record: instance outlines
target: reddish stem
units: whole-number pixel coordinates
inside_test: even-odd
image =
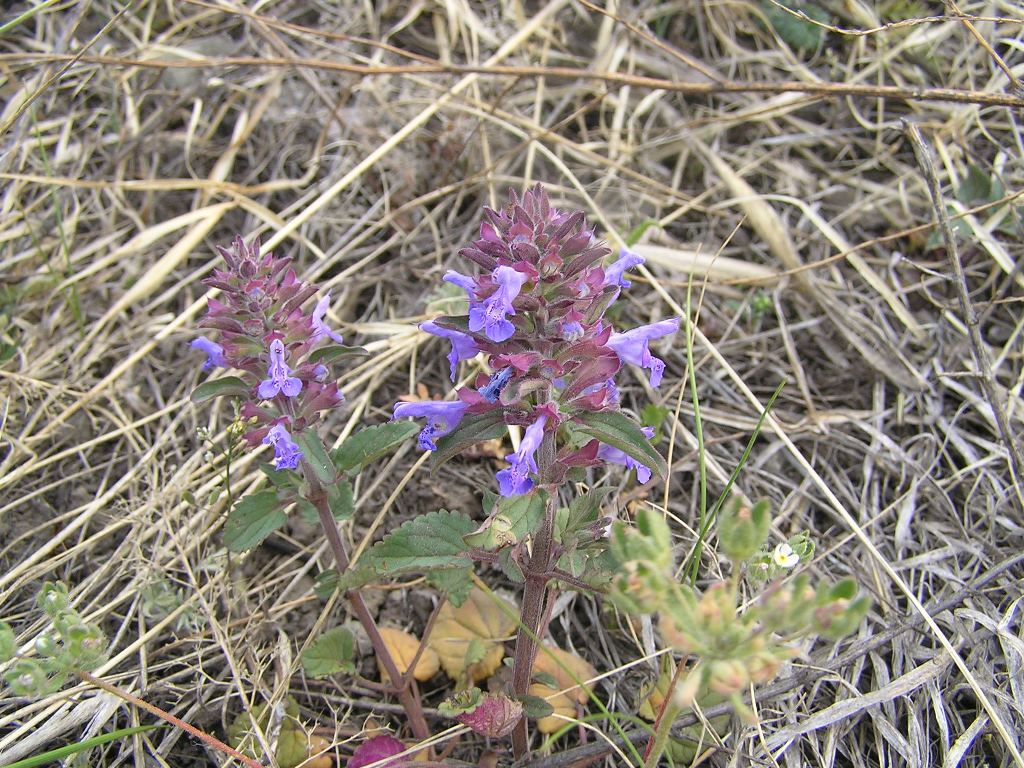
[[[421,741],[428,739],[431,735],[420,704],[408,685],[401,685],[402,676],[380,633],[375,621],[358,591],[348,590],[345,594],[354,612],[367,634],[377,656],[393,685],[393,689],[408,717],[414,736]],[[344,574],[348,569],[350,561],[338,528],[330,511],[327,493],[312,468],[303,460],[303,471],[310,488],[308,499],[317,509],[321,524],[334,555],[339,574]]]
[[[240,761],[251,768],[266,768],[262,763],[241,753],[218,739],[173,715],[121,689],[114,685],[83,671],[75,671],[76,675],[85,682],[102,689],[118,697],[127,702],[145,710],[176,727],[181,729],[204,742],[209,746],[230,756]]]

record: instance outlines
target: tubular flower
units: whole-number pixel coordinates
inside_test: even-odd
[[[428,423],[419,434],[418,443],[421,449],[433,451],[437,450],[435,439],[450,433],[459,423],[467,410],[467,405],[460,401],[421,401],[423,402],[399,403],[394,406],[393,419],[408,417],[418,418],[424,417],[428,418]]]
[[[650,370],[650,384],[656,388],[660,385],[665,367],[664,362],[650,353],[649,346],[650,340],[662,337],[678,331],[679,319],[673,318],[619,333],[612,333],[607,343],[615,352],[623,362],[633,364]]]
[[[268,378],[259,383],[258,393],[262,399],[270,399],[281,393],[288,397],[296,397],[302,389],[302,383],[300,379],[292,376],[292,369],[285,363],[285,348],[283,343],[280,339],[276,339],[271,342],[269,351],[270,361],[267,374]]]
[[[512,376],[514,371],[511,367],[506,367],[494,373],[488,383],[478,391],[488,402],[496,402],[500,396],[501,392]]]
[[[207,359],[202,366],[202,370],[208,370],[214,367],[230,367],[224,356],[224,350],[222,346],[204,337],[199,337],[191,342],[190,346],[195,349],[201,350],[207,354]]]
[[[271,428],[262,442],[273,446],[275,453],[274,465],[276,469],[293,469],[297,467],[303,454],[298,445],[292,441],[291,436],[281,423]]]
[[[457,330],[447,329],[442,327],[431,321],[427,321],[418,326],[422,331],[449,340],[451,344],[451,349],[448,355],[448,359],[450,366],[450,380],[455,382],[458,362],[471,359],[477,355],[480,351],[472,336]]]
[[[620,251],[620,258],[610,265],[604,271],[605,281],[605,285],[613,285],[622,288],[627,288],[631,287],[632,283],[624,277],[624,272],[644,263],[644,258],[627,248],[623,247]]]
[[[313,341],[317,341],[326,337],[338,344],[343,344],[343,337],[335,331],[331,330],[324,322],[323,319],[330,305],[330,295],[328,292],[315,306],[311,315],[311,321],[313,328]]]
[[[469,329],[477,332],[484,330],[488,338],[496,342],[502,342],[511,337],[515,331],[514,325],[505,316],[516,313],[513,304],[527,278],[527,276],[508,266],[500,266],[494,270],[493,280],[499,286],[491,296],[479,303],[471,304],[469,315]]]
[[[506,461],[510,462],[511,467],[498,472],[497,476],[500,486],[500,492],[502,496],[520,495],[528,492],[533,486],[534,482],[527,474],[538,472],[535,455],[542,442],[544,434],[544,427],[547,420],[547,415],[542,415],[527,428],[518,450],[513,454],[506,456]]]

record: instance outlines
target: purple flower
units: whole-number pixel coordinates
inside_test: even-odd
[[[262,443],[274,446],[275,455],[274,464],[276,470],[287,469],[295,469],[298,465],[299,461],[303,454],[298,445],[291,440],[291,436],[281,423],[271,428]]]
[[[311,318],[313,330],[312,340],[314,343],[324,337],[328,337],[336,343],[343,344],[343,339],[340,334],[332,330],[324,323],[323,319],[330,305],[330,295],[328,292],[315,306],[312,313]]]
[[[653,387],[659,387],[665,367],[664,362],[650,353],[648,341],[676,332],[679,327],[679,317],[636,328],[622,333],[612,333],[607,344],[619,357],[623,362],[638,365],[651,371],[650,382]]]
[[[515,331],[514,325],[505,316],[515,313],[512,302],[518,295],[522,286],[528,280],[526,275],[508,266],[499,266],[494,270],[493,279],[499,286],[493,294],[479,303],[471,304],[469,315],[469,329],[477,333],[483,330],[488,338],[495,342],[502,342],[511,337]]]
[[[564,322],[562,326],[562,338],[566,341],[570,342],[575,341],[583,337],[585,333],[585,331],[581,323],[577,321]]]
[[[282,392],[286,397],[294,397],[298,395],[302,387],[302,382],[297,378],[291,377],[292,369],[285,363],[285,348],[283,343],[280,339],[276,339],[271,342],[269,351],[270,359],[268,370],[268,378],[260,382],[258,389],[259,396],[264,399],[270,399]]]
[[[472,337],[460,331],[442,328],[431,321],[420,324],[419,328],[423,331],[439,337],[448,339],[451,343],[451,349],[448,356],[448,360],[450,364],[450,379],[455,382],[457,366],[460,361],[471,359],[480,351]]]
[[[534,456],[543,439],[545,423],[547,419],[547,415],[542,415],[526,429],[524,436],[516,453],[506,456],[506,460],[512,465],[510,468],[499,471],[496,475],[500,485],[500,492],[502,496],[512,496],[526,493],[534,486],[534,481],[527,475],[531,472],[538,473],[538,467]]]
[[[397,403],[394,407],[393,420],[398,418],[409,417],[417,418],[424,417],[428,418],[428,423],[419,434],[418,443],[421,449],[433,451],[437,450],[435,439],[448,434],[456,427],[463,417],[467,407],[465,403],[457,401],[425,401],[409,403],[405,402]]]
[[[476,281],[470,277],[453,270],[448,270],[442,278],[442,280],[462,288],[467,291],[467,296],[470,302],[475,302],[475,297]]]
[[[652,473],[650,468],[642,464],[621,450],[602,443],[598,449],[597,458],[608,462],[623,465],[628,469],[636,469],[637,482],[643,484],[649,481]],[[642,431],[649,440],[654,436],[654,427],[643,427]]]
[[[195,349],[198,349],[206,353],[208,357],[202,366],[202,370],[208,370],[213,367],[230,367],[224,356],[224,351],[222,346],[204,337],[199,337],[191,342],[190,346]]]
[[[624,272],[644,263],[643,257],[625,247],[620,250],[620,258],[610,265],[604,270],[605,278],[605,285],[616,285],[622,288],[629,288],[632,283],[624,278]]]
[[[512,376],[514,369],[510,366],[493,373],[487,385],[479,389],[479,393],[489,402],[496,402],[501,392]]]

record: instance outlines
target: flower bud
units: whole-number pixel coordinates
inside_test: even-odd
[[[737,497],[727,504],[721,513],[718,525],[719,541],[724,552],[736,562],[742,562],[752,557],[763,546],[769,532],[771,521],[769,502],[765,500],[758,501],[753,507],[748,507]]]
[[[7,684],[15,695],[35,698],[47,695],[55,688],[54,681],[50,679],[41,665],[34,661],[26,659],[21,659],[15,663],[11,669],[6,672],[5,677]]]
[[[4,663],[13,658],[16,653],[17,647],[16,638],[11,626],[0,620],[0,663]]]
[[[713,692],[726,696],[730,696],[743,690],[750,683],[750,678],[746,668],[741,661],[734,660],[721,660],[711,662],[709,669],[709,689]]]

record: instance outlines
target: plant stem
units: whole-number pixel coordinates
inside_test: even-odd
[[[423,713],[422,707],[409,686],[399,683],[403,678],[379,631],[375,621],[358,591],[350,590],[345,593],[354,612],[367,634],[377,656],[393,684],[393,689],[404,709],[415,737],[422,741],[432,736]],[[321,524],[333,553],[340,574],[344,574],[348,569],[350,561],[338,528],[330,511],[327,493],[312,468],[303,461],[303,471],[310,488],[308,499],[317,509]]]
[[[145,710],[176,727],[183,730],[212,747],[238,760],[251,768],[264,768],[262,763],[241,753],[209,734],[165,711],[87,672],[76,670],[75,674],[83,681],[102,689],[118,697],[127,702]]]
[[[544,611],[548,584],[552,576],[551,572],[555,563],[554,520],[558,502],[557,487],[547,484],[546,489],[548,495],[543,521],[539,530],[534,532],[532,549],[529,560],[523,568],[525,583],[519,630],[516,637],[513,670],[513,693],[517,696],[528,695]],[[556,452],[554,432],[547,432],[544,437],[538,452],[538,473],[542,483],[548,481],[549,470],[555,462]],[[513,755],[520,760],[528,752],[529,740],[527,721],[523,716],[512,732]],[[542,400],[550,398],[548,393]]]

